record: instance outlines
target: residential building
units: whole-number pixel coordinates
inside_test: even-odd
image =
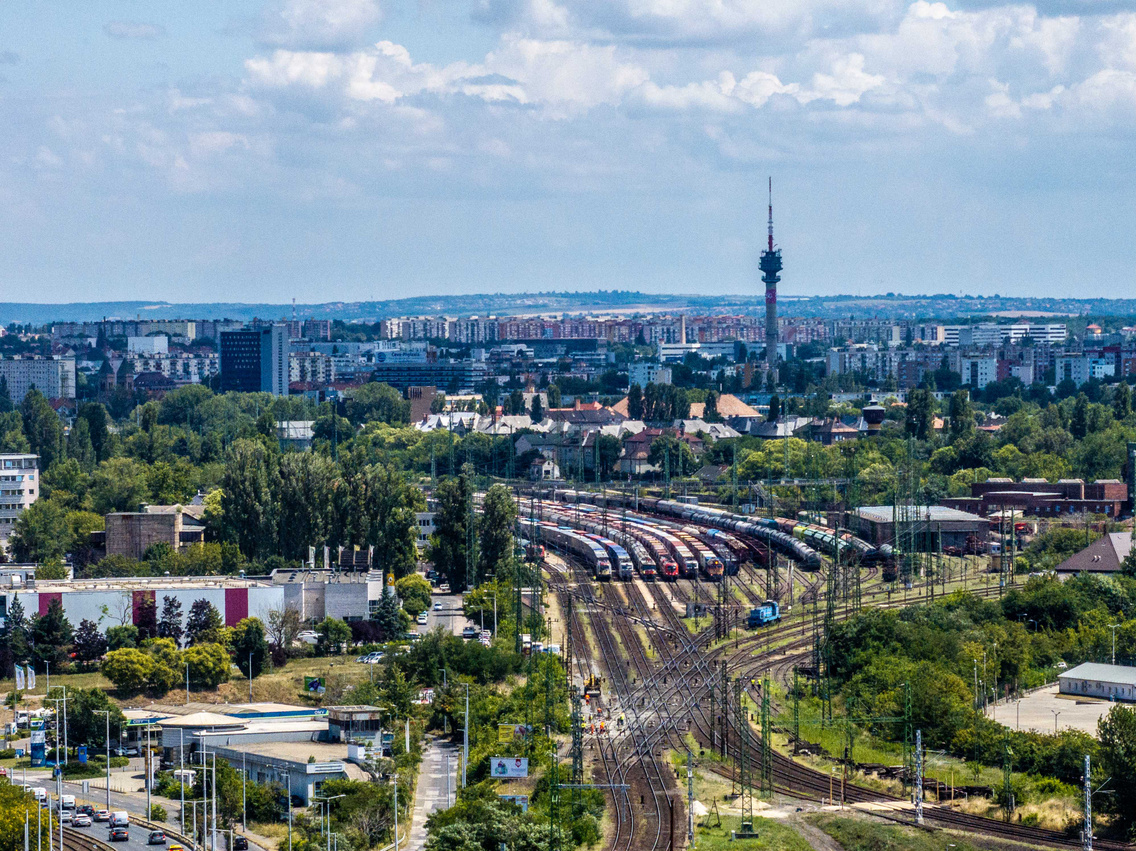
[[[38,456],[33,454],[0,454],[0,545],[6,550],[15,523],[21,514],[36,501],[39,495]]]
[[[668,385],[672,383],[672,372],[671,368],[660,363],[654,362],[637,362],[629,365],[629,385],[638,385],[643,389],[648,383]]]
[[[167,354],[169,349],[169,336],[163,335],[143,336],[145,337],[133,336],[127,338],[127,346],[129,354]]]
[[[289,346],[285,327],[280,325],[266,325],[237,331],[223,331],[220,338],[221,392],[233,391],[244,392],[266,392],[280,396],[287,396],[289,391]]]
[[[976,389],[981,389],[998,379],[998,359],[994,356],[980,356],[964,355],[959,358],[959,372],[962,378],[962,383]]]
[[[1065,694],[1128,702],[1136,701],[1136,667],[1086,662],[1060,673],[1058,677],[1060,694]]]
[[[76,378],[76,363],[74,357],[53,356],[49,357],[35,356],[17,356],[10,358],[0,358],[0,375],[6,380],[9,396],[14,404],[19,405],[30,390],[34,387],[47,398],[52,399],[58,398],[69,399],[75,398]]]

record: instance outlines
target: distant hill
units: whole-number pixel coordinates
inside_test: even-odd
[[[726,313],[750,313],[764,310],[764,294],[756,291],[754,296],[658,294],[621,291],[594,292],[506,293],[451,296],[421,296],[383,301],[343,302],[296,305],[297,317],[371,322],[399,315],[487,315],[678,311]],[[903,318],[910,319],[1000,315],[1005,316],[1084,316],[1136,316],[1136,299],[1021,298],[996,296],[912,295],[893,294],[881,296],[781,296],[781,315],[807,317]],[[179,303],[144,301],[118,301],[57,304],[22,302],[0,303],[0,322],[43,325],[56,321],[96,321],[102,319],[228,318],[242,320],[291,317],[292,304],[246,303]]]

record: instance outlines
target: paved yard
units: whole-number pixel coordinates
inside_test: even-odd
[[[1056,722],[1057,730],[1076,729],[1095,735],[1098,719],[1107,713],[1112,705],[1109,701],[1090,698],[1059,695],[1057,683],[1032,693],[1018,701],[1001,702],[987,709],[987,715],[1010,728],[1050,733],[1054,732]]]

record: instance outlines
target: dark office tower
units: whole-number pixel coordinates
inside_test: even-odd
[[[759,264],[762,274],[762,280],[765,284],[766,327],[765,331],[767,370],[775,383],[777,374],[776,368],[779,333],[777,315],[777,284],[780,280],[779,274],[782,269],[781,250],[774,248],[771,191],[771,176],[769,182],[768,239],[767,249],[761,253]]]
[[[221,391],[254,392],[266,392],[281,396],[288,396],[289,358],[289,346],[287,328],[281,325],[272,325],[233,331],[223,331],[220,335],[220,375]]]

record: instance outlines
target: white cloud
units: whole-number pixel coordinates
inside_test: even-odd
[[[267,44],[293,48],[315,48],[326,49],[346,47],[363,43],[370,29],[381,19],[381,10],[377,0],[281,0],[264,13],[258,35],[261,41]]]

